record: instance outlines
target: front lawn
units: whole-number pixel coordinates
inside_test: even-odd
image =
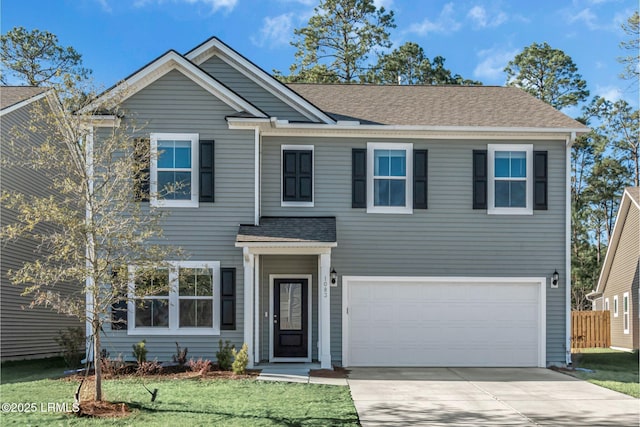
[[[598,385],[604,387],[638,398],[640,397],[639,361],[638,352],[632,353],[600,348],[595,348],[591,349],[581,349],[579,353],[573,353],[573,368],[586,368],[594,371],[593,373],[574,371],[570,373],[577,377]]]
[[[64,379],[53,379],[17,381],[0,385],[0,400],[3,405],[3,412],[0,416],[0,425],[146,425],[153,426],[182,425],[268,426],[281,425],[358,425],[358,418],[347,387],[306,384],[264,382],[251,379],[234,380],[226,379],[178,379],[156,377],[147,379],[136,377],[129,377],[121,379],[104,381],[104,392],[106,400],[113,402],[125,402],[133,412],[127,418],[103,419],[78,418],[74,415],[47,410],[48,403],[60,404],[58,409],[65,403],[70,410],[73,401],[72,397],[78,383]],[[4,412],[7,403],[36,404],[31,406],[36,412]],[[150,391],[156,388],[160,391],[155,402],[151,402],[150,395],[143,387],[143,383]]]

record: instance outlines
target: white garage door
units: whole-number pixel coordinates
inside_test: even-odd
[[[343,362],[345,366],[465,366],[472,367],[545,366],[545,279],[465,278],[422,278],[350,277],[343,277]]]

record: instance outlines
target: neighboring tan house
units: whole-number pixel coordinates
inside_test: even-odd
[[[611,310],[611,347],[626,350],[638,349],[640,345],[640,285],[640,187],[627,187],[623,194],[596,290],[587,296],[593,301],[593,311]]]
[[[82,326],[78,319],[60,314],[43,307],[29,308],[31,298],[20,295],[25,287],[12,285],[7,276],[8,270],[18,270],[24,262],[36,260],[40,255],[35,242],[26,238],[21,238],[15,241],[3,241],[0,250],[1,257],[0,300],[0,360],[39,358],[58,355],[61,349],[54,340],[60,331],[70,327]],[[11,148],[11,142],[15,143],[18,151],[24,148],[24,139],[15,137],[15,131],[25,132],[29,137],[29,143],[38,144],[44,142],[43,129],[36,132],[27,130],[33,123],[32,111],[37,103],[42,103],[42,108],[49,108],[48,97],[53,96],[46,88],[23,86],[0,86],[0,144],[2,160],[9,162],[20,153]],[[4,164],[0,170],[0,181],[3,191],[16,191],[27,195],[31,194],[41,196],[46,195],[49,184],[44,176],[29,168],[21,166],[6,168]],[[2,205],[0,216],[2,227],[17,221],[15,212]]]
[[[154,158],[150,170],[150,202],[171,212],[164,224],[164,236],[189,254],[188,261],[177,261],[163,273],[171,287],[167,293],[136,299],[133,265],[126,328],[105,328],[104,345],[111,354],[130,357],[132,343],[145,339],[150,358],[170,361],[176,342],[189,349],[189,356],[214,358],[220,339],[249,346],[250,364],[318,361],[321,366],[545,366],[566,364],[570,355],[570,149],[575,137],[589,129],[516,87],[398,86],[283,84],[214,36],[184,55],[169,50],[102,95],[104,100],[123,90],[124,124],[129,116],[146,124],[144,132],[132,136],[148,138]],[[179,182],[183,190],[163,197],[162,187]],[[99,126],[116,126],[116,118],[106,116]],[[95,128],[94,143],[109,129]]]

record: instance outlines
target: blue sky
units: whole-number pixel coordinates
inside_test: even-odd
[[[171,48],[184,53],[214,34],[268,72],[277,69],[288,74],[288,67],[294,60],[294,49],[289,43],[293,36],[293,30],[306,24],[319,0],[4,0],[1,4],[1,28],[2,34],[15,26],[49,31],[57,35],[62,45],[72,46],[82,54],[85,66],[92,69],[95,83],[107,88]],[[546,42],[571,56],[585,79],[592,94],[614,99],[623,98],[637,106],[637,90],[617,77],[623,68],[615,58],[626,53],[617,46],[626,37],[619,26],[639,7],[636,0],[376,0],[376,4],[395,11],[397,28],[390,33],[395,48],[410,40],[420,44],[430,58],[439,54],[447,59],[445,65],[455,73],[492,85],[505,85],[504,65],[523,49],[534,42]],[[577,109],[569,109],[568,114],[577,116]]]

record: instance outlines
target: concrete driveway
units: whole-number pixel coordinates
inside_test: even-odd
[[[547,369],[535,368],[353,368],[349,374],[348,383],[362,426],[439,426],[443,425],[466,426],[622,426],[638,427],[640,423],[640,400]]]

